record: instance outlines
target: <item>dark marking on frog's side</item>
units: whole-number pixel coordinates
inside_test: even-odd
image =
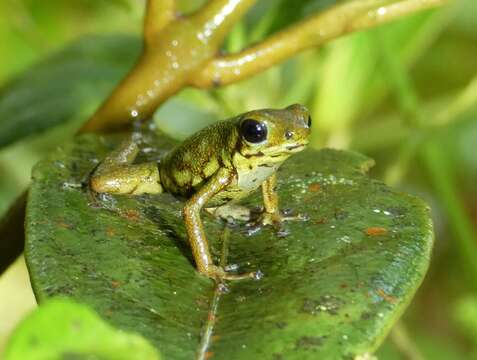
[[[263,152],[259,151],[258,153],[252,154],[247,154],[245,155],[241,154],[247,159],[249,159],[253,157],[262,157],[266,155]],[[281,154],[277,155],[278,156],[282,156],[280,155]],[[272,156],[272,157],[276,157],[276,156]]]
[[[266,163],[262,163],[264,164],[259,164],[258,167],[265,167],[270,168],[274,166]]]
[[[296,350],[313,350],[323,345],[323,342],[326,338],[326,336],[303,336],[296,340],[295,347]]]
[[[139,185],[138,183],[137,185],[132,188],[128,193],[129,195],[132,194],[138,189]]]

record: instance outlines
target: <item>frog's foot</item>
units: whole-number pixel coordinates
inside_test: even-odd
[[[236,280],[253,279],[258,280],[262,278],[263,274],[260,270],[254,272],[250,272],[241,274],[234,274],[228,273],[223,267],[212,265],[214,266],[210,266],[205,275],[219,282],[223,282],[225,280]]]
[[[238,222],[246,222],[250,221],[251,217],[251,210],[244,206],[233,204],[227,204],[222,206],[210,208],[206,208],[205,211],[214,216],[220,218],[225,221],[231,224]]]

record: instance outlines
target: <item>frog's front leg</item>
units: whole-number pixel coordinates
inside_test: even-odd
[[[139,152],[139,148],[133,138],[126,140],[115,150],[110,153],[98,166],[92,174],[90,178],[90,188],[97,193],[124,194],[138,195],[147,193],[150,194],[156,194],[162,192],[158,167],[158,163],[152,162],[137,164],[132,164]]]
[[[296,215],[286,215],[281,212],[279,208],[279,203],[277,189],[277,181],[276,174],[273,174],[262,183],[262,191],[263,197],[264,209],[258,221],[262,225],[272,225],[278,228],[281,228],[281,223],[285,221],[296,220],[306,220],[306,217],[300,214]]]
[[[200,212],[204,205],[216,194],[223,190],[227,185],[231,183],[235,175],[231,170],[224,168],[220,168],[217,172],[206,184],[201,187],[199,191],[194,194],[186,203],[183,210],[183,215],[190,244],[197,268],[200,273],[220,281],[221,279],[233,280],[256,277],[255,273],[250,273],[238,275],[231,274],[227,274],[224,269],[218,266],[214,265],[211,256],[208,243],[200,216]]]

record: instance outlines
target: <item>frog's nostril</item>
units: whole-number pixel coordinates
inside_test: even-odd
[[[285,133],[285,138],[288,140],[292,138],[294,134],[292,131],[288,130]]]

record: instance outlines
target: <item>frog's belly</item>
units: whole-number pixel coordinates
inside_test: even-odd
[[[269,177],[277,171],[279,164],[275,165],[257,166],[252,172],[248,168],[243,170],[239,169],[237,171],[237,179],[229,185],[222,191],[217,194],[209,201],[207,205],[212,207],[224,205],[224,204],[238,201],[246,197],[260,187],[263,182]]]

